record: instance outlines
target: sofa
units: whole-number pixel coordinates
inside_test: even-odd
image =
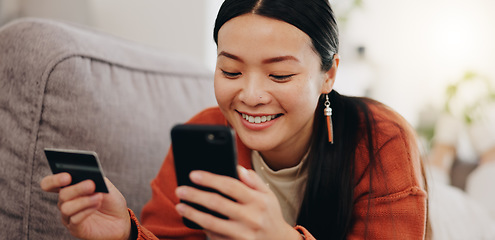
[[[173,125],[184,122],[202,109],[215,105],[212,73],[193,60],[128,41],[81,26],[49,20],[27,18],[10,22],[0,28],[0,196],[0,239],[73,239],[61,224],[57,204],[57,194],[43,192],[40,188],[40,180],[51,173],[43,148],[58,148],[96,151],[105,174],[125,196],[128,206],[139,215],[142,207],[151,197],[150,182],[156,175],[169,149],[170,141],[169,131]]]

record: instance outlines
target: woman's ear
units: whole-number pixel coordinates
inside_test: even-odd
[[[338,54],[334,54],[334,60],[332,66],[324,75],[325,80],[322,87],[322,93],[328,94],[329,93],[332,91],[336,76],[340,58]]]

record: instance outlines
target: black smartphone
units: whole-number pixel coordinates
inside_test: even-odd
[[[78,183],[85,180],[90,179],[94,182],[96,187],[95,192],[99,192],[108,193],[108,189],[104,180],[104,175],[97,154],[91,151],[87,151],[63,149],[45,148],[44,151],[52,172],[54,174],[65,172],[69,173],[71,175],[72,179],[71,185]]]
[[[232,199],[215,190],[197,185],[191,182],[189,175],[192,170],[202,170],[221,175],[229,176],[238,179],[237,168],[237,155],[234,130],[226,126],[212,125],[198,125],[180,124],[173,127],[171,131],[172,147],[178,186],[185,185],[191,186],[199,189],[218,193],[227,198]],[[199,210],[213,215],[220,218],[226,219],[228,218],[216,212],[210,210],[202,206],[185,201],[181,201]],[[187,227],[195,229],[202,229],[200,226],[184,217],[183,222]]]

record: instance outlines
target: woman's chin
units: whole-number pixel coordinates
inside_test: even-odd
[[[273,147],[274,142],[272,138],[265,136],[254,136],[247,134],[240,134],[239,137],[245,146],[249,148],[250,149],[258,151],[267,151],[274,148],[274,145]]]

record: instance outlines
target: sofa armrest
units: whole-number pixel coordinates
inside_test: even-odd
[[[194,61],[163,52],[86,28],[53,21],[37,19],[22,19],[3,26],[0,30],[0,123],[0,185],[1,189],[0,224],[4,236],[14,239],[52,239],[55,234],[60,239],[68,238],[67,231],[62,229],[56,207],[57,195],[43,192],[39,186],[41,178],[51,173],[42,150],[46,147],[67,148],[97,151],[106,175],[122,192],[127,199],[129,207],[138,212],[151,195],[149,183],[156,174],[169,148],[169,130],[174,124],[183,122],[203,108],[215,105],[212,74]]]

